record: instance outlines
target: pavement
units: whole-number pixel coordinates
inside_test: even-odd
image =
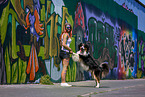
[[[92,80],[75,82],[67,82],[72,85],[74,86],[70,87],[62,87],[61,88],[60,83],[54,83],[54,85],[50,85],[34,84],[23,84],[5,85],[0,85],[0,97],[145,97],[145,79],[128,79],[126,80],[101,80],[100,87],[101,88],[95,88],[95,81]]]

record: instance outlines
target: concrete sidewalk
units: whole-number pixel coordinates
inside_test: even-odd
[[[74,86],[70,87],[62,87],[61,88],[60,83],[54,83],[54,85],[50,85],[32,84],[27,84],[9,85],[0,85],[0,97],[101,97],[123,97],[125,96],[130,97],[144,97],[145,95],[145,79],[132,79],[128,80],[101,80],[100,87],[101,88],[95,88],[95,83],[93,80],[76,82],[70,82],[68,83]]]

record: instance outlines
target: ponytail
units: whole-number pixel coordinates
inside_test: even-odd
[[[62,36],[64,32],[63,30],[59,38],[60,44],[61,47],[62,45]]]

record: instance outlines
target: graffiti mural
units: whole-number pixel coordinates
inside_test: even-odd
[[[127,10],[128,10],[133,13],[134,13],[132,9],[129,9],[127,5],[125,5],[125,1],[122,5],[122,7],[126,9]]]
[[[140,39],[137,44],[138,44],[138,55],[137,60],[138,58],[137,72],[137,77],[139,78],[144,76],[145,74],[145,39],[144,41],[145,37],[143,36],[145,36],[144,32],[140,31],[139,31],[138,35],[138,39]]]
[[[80,2],[79,2],[76,8],[77,8],[75,13],[75,17],[74,28],[73,34],[77,35],[76,36],[75,41],[76,39],[76,44],[75,42],[76,47],[76,51],[80,50],[79,49],[78,46],[79,44],[84,42],[85,35],[84,31],[85,33],[85,27],[84,16],[82,6]],[[76,71],[77,75],[76,73],[76,79],[79,80],[84,80],[85,79],[84,75],[85,77],[84,72],[84,71],[78,62],[77,65],[77,73]]]
[[[137,57],[137,36],[134,30],[131,31],[131,34],[129,30],[125,29],[126,30],[122,30],[120,39],[120,43],[119,43],[120,45],[119,50],[120,48],[119,55],[121,61],[120,62],[122,63],[119,63],[119,69],[120,67],[119,72],[119,79],[131,77],[131,76],[136,77],[137,69],[137,60],[135,60]]]
[[[85,42],[89,44],[91,49],[90,50],[90,54],[93,55],[96,60],[99,64],[103,62],[108,62],[108,64],[110,68],[110,72],[107,78],[117,79],[121,79],[130,78],[131,76],[136,77],[137,69],[137,36],[135,30],[126,23],[122,21],[117,19],[118,18],[113,18],[109,15],[108,14],[103,12],[99,9],[94,6],[88,4],[83,2],[79,2],[75,13],[75,26],[79,27],[79,29],[77,28],[75,29],[75,33],[77,37],[78,43],[76,40],[76,44],[77,44],[81,42]],[[84,21],[86,21],[85,23],[86,27],[85,28],[83,27]],[[81,74],[82,76],[82,73],[81,69],[79,74]],[[82,29],[81,32],[83,33],[80,33],[80,29]],[[84,36],[85,37],[80,37],[80,36]],[[82,12],[82,8],[84,8],[83,10]]]
[[[42,32],[44,28],[40,28],[44,25],[43,24],[39,24],[40,20],[39,22],[39,10],[40,8],[39,1],[35,1],[37,2],[34,2],[34,5],[31,5],[29,9],[26,10],[29,10],[26,16],[26,21],[27,27],[24,26],[25,30],[27,30],[30,26],[30,31],[31,37],[30,35],[31,39],[30,37],[31,46],[31,49],[28,63],[26,71],[28,75],[29,73],[30,75],[30,81],[33,81],[35,77],[35,72],[37,72],[39,68],[38,60],[37,55],[38,50],[36,50],[36,46],[39,50],[38,42],[39,44],[38,40],[39,42],[39,37],[44,33]],[[35,7],[35,5],[36,3],[37,7]],[[27,32],[28,31],[24,32],[27,33]]]
[[[59,36],[63,30],[63,25],[67,22],[73,25],[72,15],[69,15],[68,10],[66,7],[60,6],[63,10],[61,14],[57,14],[54,10],[55,5],[54,5],[53,1],[49,0],[28,0],[30,1],[24,0],[6,0],[2,2],[1,3],[1,15],[0,19],[1,23],[0,28],[1,44],[0,55],[2,55],[0,59],[1,66],[0,67],[0,82],[3,83],[21,83],[38,82],[41,77],[42,76],[46,74],[50,76],[52,81],[57,82],[61,81],[60,80],[62,67],[62,63],[59,58],[60,47],[59,42]],[[73,64],[68,68],[67,77],[67,81],[75,81],[76,63],[71,60],[69,64]],[[75,39],[71,39],[74,41],[71,45],[74,52],[75,51],[75,47],[73,46],[75,42]]]
[[[115,5],[119,11],[112,11],[111,8],[107,10],[107,7],[103,7],[97,2],[104,2],[100,0],[98,1],[89,1],[81,0],[81,2],[76,1],[56,0],[0,0],[0,84],[27,83],[39,83],[41,76],[48,74],[53,82],[60,82],[61,80],[62,63],[59,57],[60,48],[59,37],[64,28],[64,23],[71,23],[73,30],[73,34],[72,41],[70,46],[74,52],[78,51],[78,44],[82,42],[87,43],[90,48],[90,53],[98,64],[104,62],[108,63],[110,71],[106,78],[111,79],[123,79],[135,77],[140,78],[144,76],[145,72],[144,68],[145,68],[144,62],[145,40],[143,32],[137,31],[137,17],[132,13],[123,8],[118,5]],[[85,71],[81,68],[79,64],[70,59],[70,64],[69,64],[66,76],[66,81],[76,81],[83,80],[92,79],[90,73]],[[130,15],[132,17],[126,19],[126,14]],[[116,4],[113,0],[108,4]],[[73,6],[68,6],[72,3]],[[125,13],[124,15],[120,13]]]

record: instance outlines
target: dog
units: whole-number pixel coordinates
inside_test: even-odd
[[[80,43],[78,46],[79,51],[73,55],[72,54],[72,59],[77,62],[79,62],[82,68],[86,71],[87,71],[91,72],[92,76],[93,77],[94,77],[96,84],[96,88],[99,88],[100,79],[106,76],[109,72],[109,68],[107,63],[106,62],[99,64],[98,64],[94,58],[89,54],[89,46],[86,44]]]

